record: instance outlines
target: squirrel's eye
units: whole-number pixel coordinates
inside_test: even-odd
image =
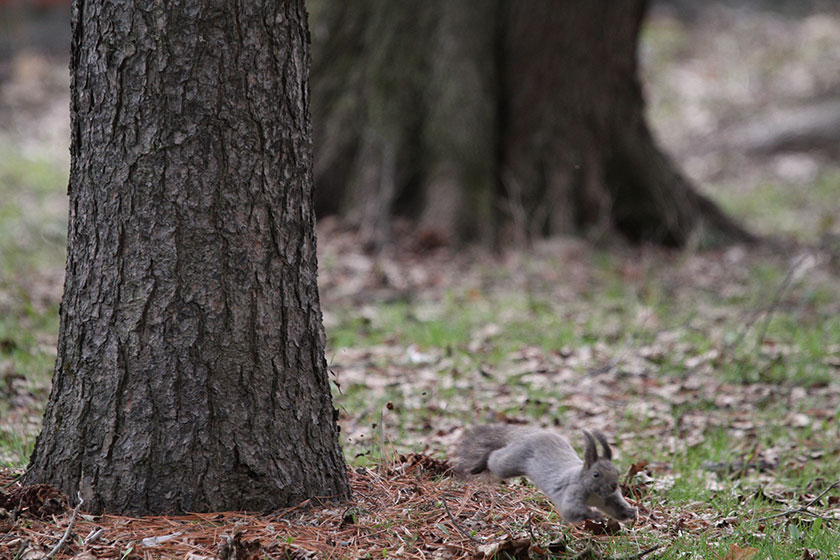
[[[599,476],[599,472],[595,471],[594,473],[593,471],[593,476],[594,478],[598,478]]]

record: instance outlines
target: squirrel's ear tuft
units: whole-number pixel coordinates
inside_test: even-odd
[[[584,461],[584,469],[588,470],[598,459],[597,449],[595,440],[590,432],[583,430],[585,442]]]
[[[597,430],[593,432],[595,437],[601,445],[603,449],[603,457],[608,460],[612,460],[612,452],[607,440],[601,432]]]

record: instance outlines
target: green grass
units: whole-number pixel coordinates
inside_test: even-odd
[[[31,426],[38,421],[46,398],[55,357],[55,342],[58,330],[58,298],[60,294],[60,277],[64,261],[66,226],[66,171],[44,160],[28,158],[12,146],[0,143],[0,465],[18,467],[26,465],[37,431]],[[17,418],[25,419],[26,426],[7,425],[13,401]],[[26,380],[16,379],[21,374]]]
[[[17,469],[21,469],[25,467],[34,448],[34,438],[30,436],[24,435],[11,430],[0,429],[0,467]]]
[[[840,200],[840,171],[835,168],[819,172],[814,181],[808,185],[793,184],[780,181],[768,181],[749,189],[740,189],[732,185],[721,187],[719,195],[721,204],[734,215],[741,216],[750,224],[761,224],[761,230],[770,233],[798,238],[804,241],[814,242],[827,233],[836,230],[838,217],[838,200]]]
[[[66,188],[67,172],[46,161],[28,158],[10,147],[0,144],[0,225],[0,278],[8,282],[8,278],[47,266],[54,266],[55,259],[63,262],[66,233],[66,203],[63,193]]]
[[[710,525],[692,530],[688,527],[679,532],[685,535],[676,539],[651,533],[648,542],[665,546],[659,553],[661,558],[683,558],[687,554],[696,554],[702,557],[724,556],[731,545],[755,547],[758,551],[756,558],[802,558],[804,548],[834,553],[840,543],[840,532],[832,529],[836,523],[800,514],[792,514],[774,521],[763,518],[797,507],[827,487],[838,476],[837,464],[814,462],[806,469],[792,469],[785,466],[792,458],[783,454],[772,484],[780,484],[790,492],[787,505],[769,501],[761,495],[769,483],[767,474],[756,474],[754,470],[715,474],[704,465],[708,463],[726,463],[750,458],[749,454],[739,450],[739,441],[732,438],[728,429],[717,427],[709,430],[701,445],[691,447],[672,457],[673,486],[653,490],[645,498],[646,507],[685,513],[707,521]],[[804,434],[791,434],[786,428],[765,433],[760,442],[766,446],[793,437],[797,439]],[[608,549],[617,555],[638,552],[623,539],[616,539]],[[662,457],[660,442],[650,442],[649,452],[651,457]],[[826,508],[825,497],[815,511]],[[808,492],[807,498],[798,499],[802,492]]]

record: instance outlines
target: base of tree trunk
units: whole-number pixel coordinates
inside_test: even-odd
[[[606,181],[612,198],[611,219],[617,231],[634,242],[652,242],[669,246],[680,247],[691,243],[701,246],[711,246],[735,242],[754,243],[759,239],[727,215],[709,198],[695,189],[668,157],[656,144],[646,125],[639,116],[635,127],[622,126],[615,131],[616,142],[606,167]]]
[[[24,482],[52,484],[73,499],[80,493],[87,511],[139,515],[187,512],[279,509],[311,499],[342,500],[350,495],[330,390],[318,290],[308,90],[308,34],[304,1],[246,2],[222,10],[191,0],[165,6],[88,0],[72,4],[70,213],[66,273],[52,391]]]

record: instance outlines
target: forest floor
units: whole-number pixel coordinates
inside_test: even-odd
[[[828,101],[840,92],[840,14],[823,9],[787,13],[713,3],[688,15],[658,6],[645,29],[642,55],[651,119],[662,142],[692,178],[739,219],[758,232],[798,241],[786,252],[736,247],[699,252],[555,239],[495,255],[478,249],[421,251],[405,239],[375,256],[362,251],[353,232],[330,220],[319,224],[320,283],[330,371],[355,498],[339,507],[314,504],[266,515],[223,513],[147,518],[73,516],[66,499],[45,488],[20,490],[13,481],[25,465],[39,427],[54,362],[66,232],[67,128],[66,64],[28,51],[18,53],[0,73],[0,468],[0,557],[45,558],[71,524],[72,534],[56,558],[213,558],[363,558],[629,557],[658,545],[646,558],[831,558],[840,545],[840,366],[840,167],[830,145],[769,152],[731,145],[738,131],[781,112]],[[562,525],[552,505],[526,482],[462,481],[449,475],[446,458],[465,427],[490,420],[558,427],[580,449],[581,429],[600,428],[613,441],[625,493],[641,512],[630,526]]]

